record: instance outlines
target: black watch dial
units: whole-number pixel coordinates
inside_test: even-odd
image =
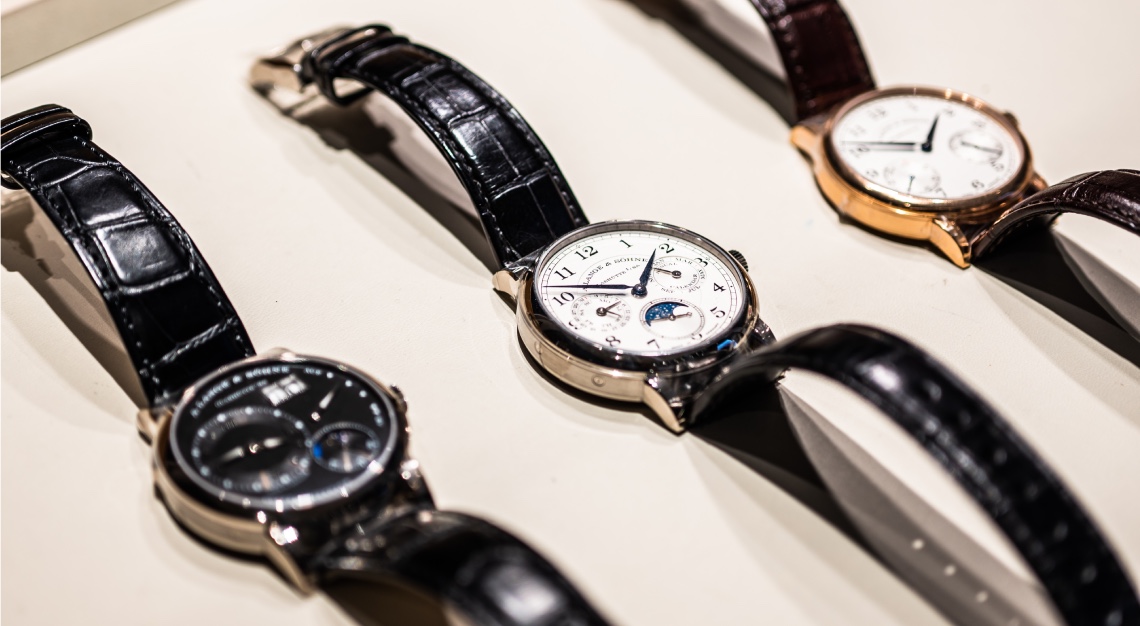
[[[174,461],[190,483],[209,498],[255,510],[304,510],[353,495],[380,476],[394,457],[401,428],[392,399],[373,383],[335,363],[314,360],[290,361],[260,361],[225,371],[206,381],[189,400],[181,404],[172,419],[169,444]]]

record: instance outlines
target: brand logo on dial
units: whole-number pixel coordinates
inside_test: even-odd
[[[546,313],[573,336],[604,349],[645,356],[667,355],[705,346],[727,331],[743,312],[747,297],[739,271],[723,252],[687,231],[655,223],[617,222],[594,225],[561,242],[558,248],[547,252],[536,271],[535,287],[539,302]]]

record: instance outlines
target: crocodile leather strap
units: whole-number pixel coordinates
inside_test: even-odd
[[[1115,554],[1079,503],[1047,466],[998,414],[954,375],[920,349],[897,337],[866,326],[840,325],[811,330],[760,349],[733,368],[705,393],[716,396],[726,387],[774,377],[787,368],[801,368],[838,381],[880,409],[937,460],[996,523],[1040,579],[1061,614],[1070,625],[1140,624],[1140,601]]]
[[[1140,236],[1140,171],[1123,169],[1087,173],[1072,177],[1045,189],[1009,208],[970,237],[971,248],[974,259],[982,257],[1005,237],[1019,226],[1032,222],[1035,218],[1066,212],[1076,213],[1102,219],[1134,233]]]
[[[326,97],[342,105],[368,92],[358,92],[347,98],[337,95],[334,79],[352,79],[391,98],[407,112],[439,148],[470,195],[482,221],[484,230],[500,264],[508,264],[544,248],[555,239],[587,222],[567,182],[543,143],[510,103],[485,82],[451,58],[397,36],[384,26],[370,26],[348,32],[314,49],[305,57],[303,79],[314,81]]]
[[[337,539],[333,548],[318,557],[314,569],[319,579],[330,582],[342,578],[371,581],[395,578],[415,585],[440,597],[480,626],[573,626],[602,625],[607,623],[554,567],[540,555],[514,536],[484,520],[459,513],[424,508],[353,529],[348,536]]]
[[[2,164],[5,187],[26,189],[66,239],[87,270],[106,303],[151,404],[164,404],[209,371],[253,354],[250,341],[231,304],[185,231],[135,176],[91,141],[91,127],[65,107],[46,105],[3,119]]]
[[[789,87],[795,103],[796,121],[821,113],[861,93],[874,89],[875,84],[853,26],[841,6],[834,0],[751,0],[771,31],[785,68]]]

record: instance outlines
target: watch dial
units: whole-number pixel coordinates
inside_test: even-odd
[[[651,222],[615,222],[594,225],[580,230],[555,245],[541,259],[536,271],[535,292],[542,309],[572,336],[608,351],[647,356],[662,356],[704,347],[725,333],[743,315],[749,298],[740,270],[722,249],[685,230]]]
[[[175,413],[170,430],[170,448],[180,469],[211,497],[250,509],[302,510],[351,495],[382,472],[393,455],[399,430],[392,401],[372,384],[336,365],[315,361],[265,361],[229,370],[206,382],[194,396]]]
[[[832,147],[847,173],[863,183],[869,183],[893,193],[923,201],[956,201],[983,195],[1007,185],[1017,175],[1025,158],[1020,140],[1000,121],[987,112],[960,101],[927,95],[903,94],[872,98],[850,109],[837,120],[831,133]]]

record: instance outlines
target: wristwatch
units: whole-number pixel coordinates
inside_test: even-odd
[[[48,104],[2,120],[3,186],[26,191],[56,226],[80,260],[107,305],[149,403],[138,415],[138,430],[152,446],[156,491],[178,523],[216,547],[266,558],[295,586],[305,592],[343,580],[372,584],[396,581],[434,594],[473,623],[501,626],[607,623],[545,558],[514,536],[484,519],[436,508],[416,462],[407,452],[406,404],[400,391],[340,362],[279,349],[256,355],[240,320],[207,264],[178,222],[129,170],[93,143],[90,125],[64,107]]]
[[[851,21],[836,0],[752,0],[773,36],[785,69],[796,116],[790,140],[811,160],[819,188],[839,213],[872,230],[891,236],[928,242],[963,269],[986,255],[1009,233],[1023,226],[1047,222],[1064,211],[1097,217],[1140,235],[1140,171],[1118,170],[1081,174],[1050,188],[1034,170],[1030,150],[1014,116],[967,94],[949,89],[911,86],[877,89]]]
[[[532,129],[501,95],[455,60],[394,34],[384,25],[333,29],[300,40],[253,65],[250,84],[276,104],[319,96],[343,106],[376,91],[398,104],[436,145],[468,192],[501,269],[494,274],[493,287],[515,302],[519,340],[533,361],[558,380],[597,397],[647,404],[665,426],[676,434],[713,417],[730,391],[768,384],[790,367],[805,369],[836,380],[878,407],[945,467],[995,521],[1032,566],[1065,616],[1136,619],[1140,614],[1135,592],[1108,544],[1066,488],[1003,420],[949,371],[907,341],[870,327],[846,325],[818,328],[778,342],[758,315],[758,301],[743,257],[685,229],[651,221],[615,221],[589,224],[558,166]]]

